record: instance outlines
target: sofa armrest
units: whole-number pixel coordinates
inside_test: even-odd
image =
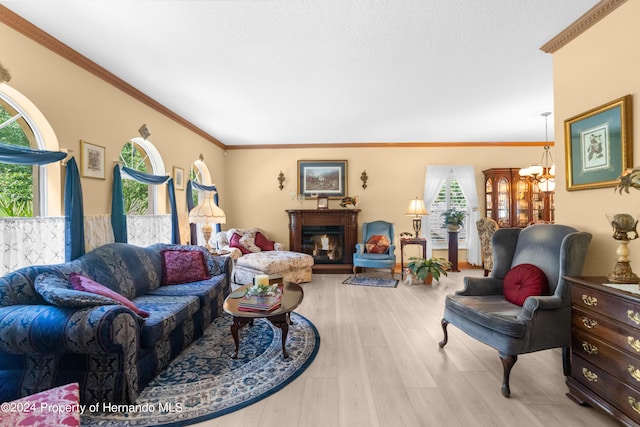
[[[138,317],[129,309],[120,305],[108,305],[78,309],[44,305],[15,305],[0,308],[0,351],[13,354],[25,354],[102,353],[122,353],[133,344],[137,345],[140,329]]]
[[[464,288],[461,290],[456,292],[457,295],[472,296],[495,295],[501,295],[503,292],[503,280],[491,277],[464,277]]]

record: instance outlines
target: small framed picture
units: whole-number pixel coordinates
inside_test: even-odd
[[[100,146],[80,140],[81,150],[80,157],[81,173],[83,177],[99,179],[105,179],[105,147]]]
[[[184,169],[177,167],[173,167],[173,173],[174,185],[175,189],[180,190],[184,190]]]
[[[328,209],[328,197],[324,196],[319,196],[317,199],[317,209]]]

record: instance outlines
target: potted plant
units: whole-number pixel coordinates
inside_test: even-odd
[[[408,267],[413,275],[418,279],[423,280],[425,284],[431,284],[433,279],[439,281],[441,275],[448,276],[447,269],[451,269],[451,264],[447,259],[436,257],[432,257],[428,259],[417,257],[410,257]]]
[[[465,211],[459,211],[454,208],[451,208],[444,211],[441,215],[443,218],[442,228],[452,231],[457,231],[463,226],[466,215]]]

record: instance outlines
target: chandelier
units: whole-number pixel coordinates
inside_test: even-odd
[[[532,164],[519,170],[519,175],[527,178],[538,186],[539,190],[543,192],[551,192],[555,190],[555,166],[550,152],[549,151],[550,146],[548,144],[548,117],[552,112],[545,112],[541,114],[545,119],[545,142],[544,151],[540,162],[536,164]]]

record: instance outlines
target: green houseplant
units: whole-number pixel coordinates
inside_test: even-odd
[[[442,228],[446,228],[450,230],[456,231],[463,226],[466,215],[465,211],[459,211],[455,208],[451,208],[444,211],[441,215],[443,218]]]
[[[414,277],[425,282],[424,283],[430,284],[434,278],[438,282],[441,275],[447,276],[447,269],[451,269],[451,264],[447,259],[436,257],[432,257],[428,259],[417,257],[410,257],[408,266]]]

